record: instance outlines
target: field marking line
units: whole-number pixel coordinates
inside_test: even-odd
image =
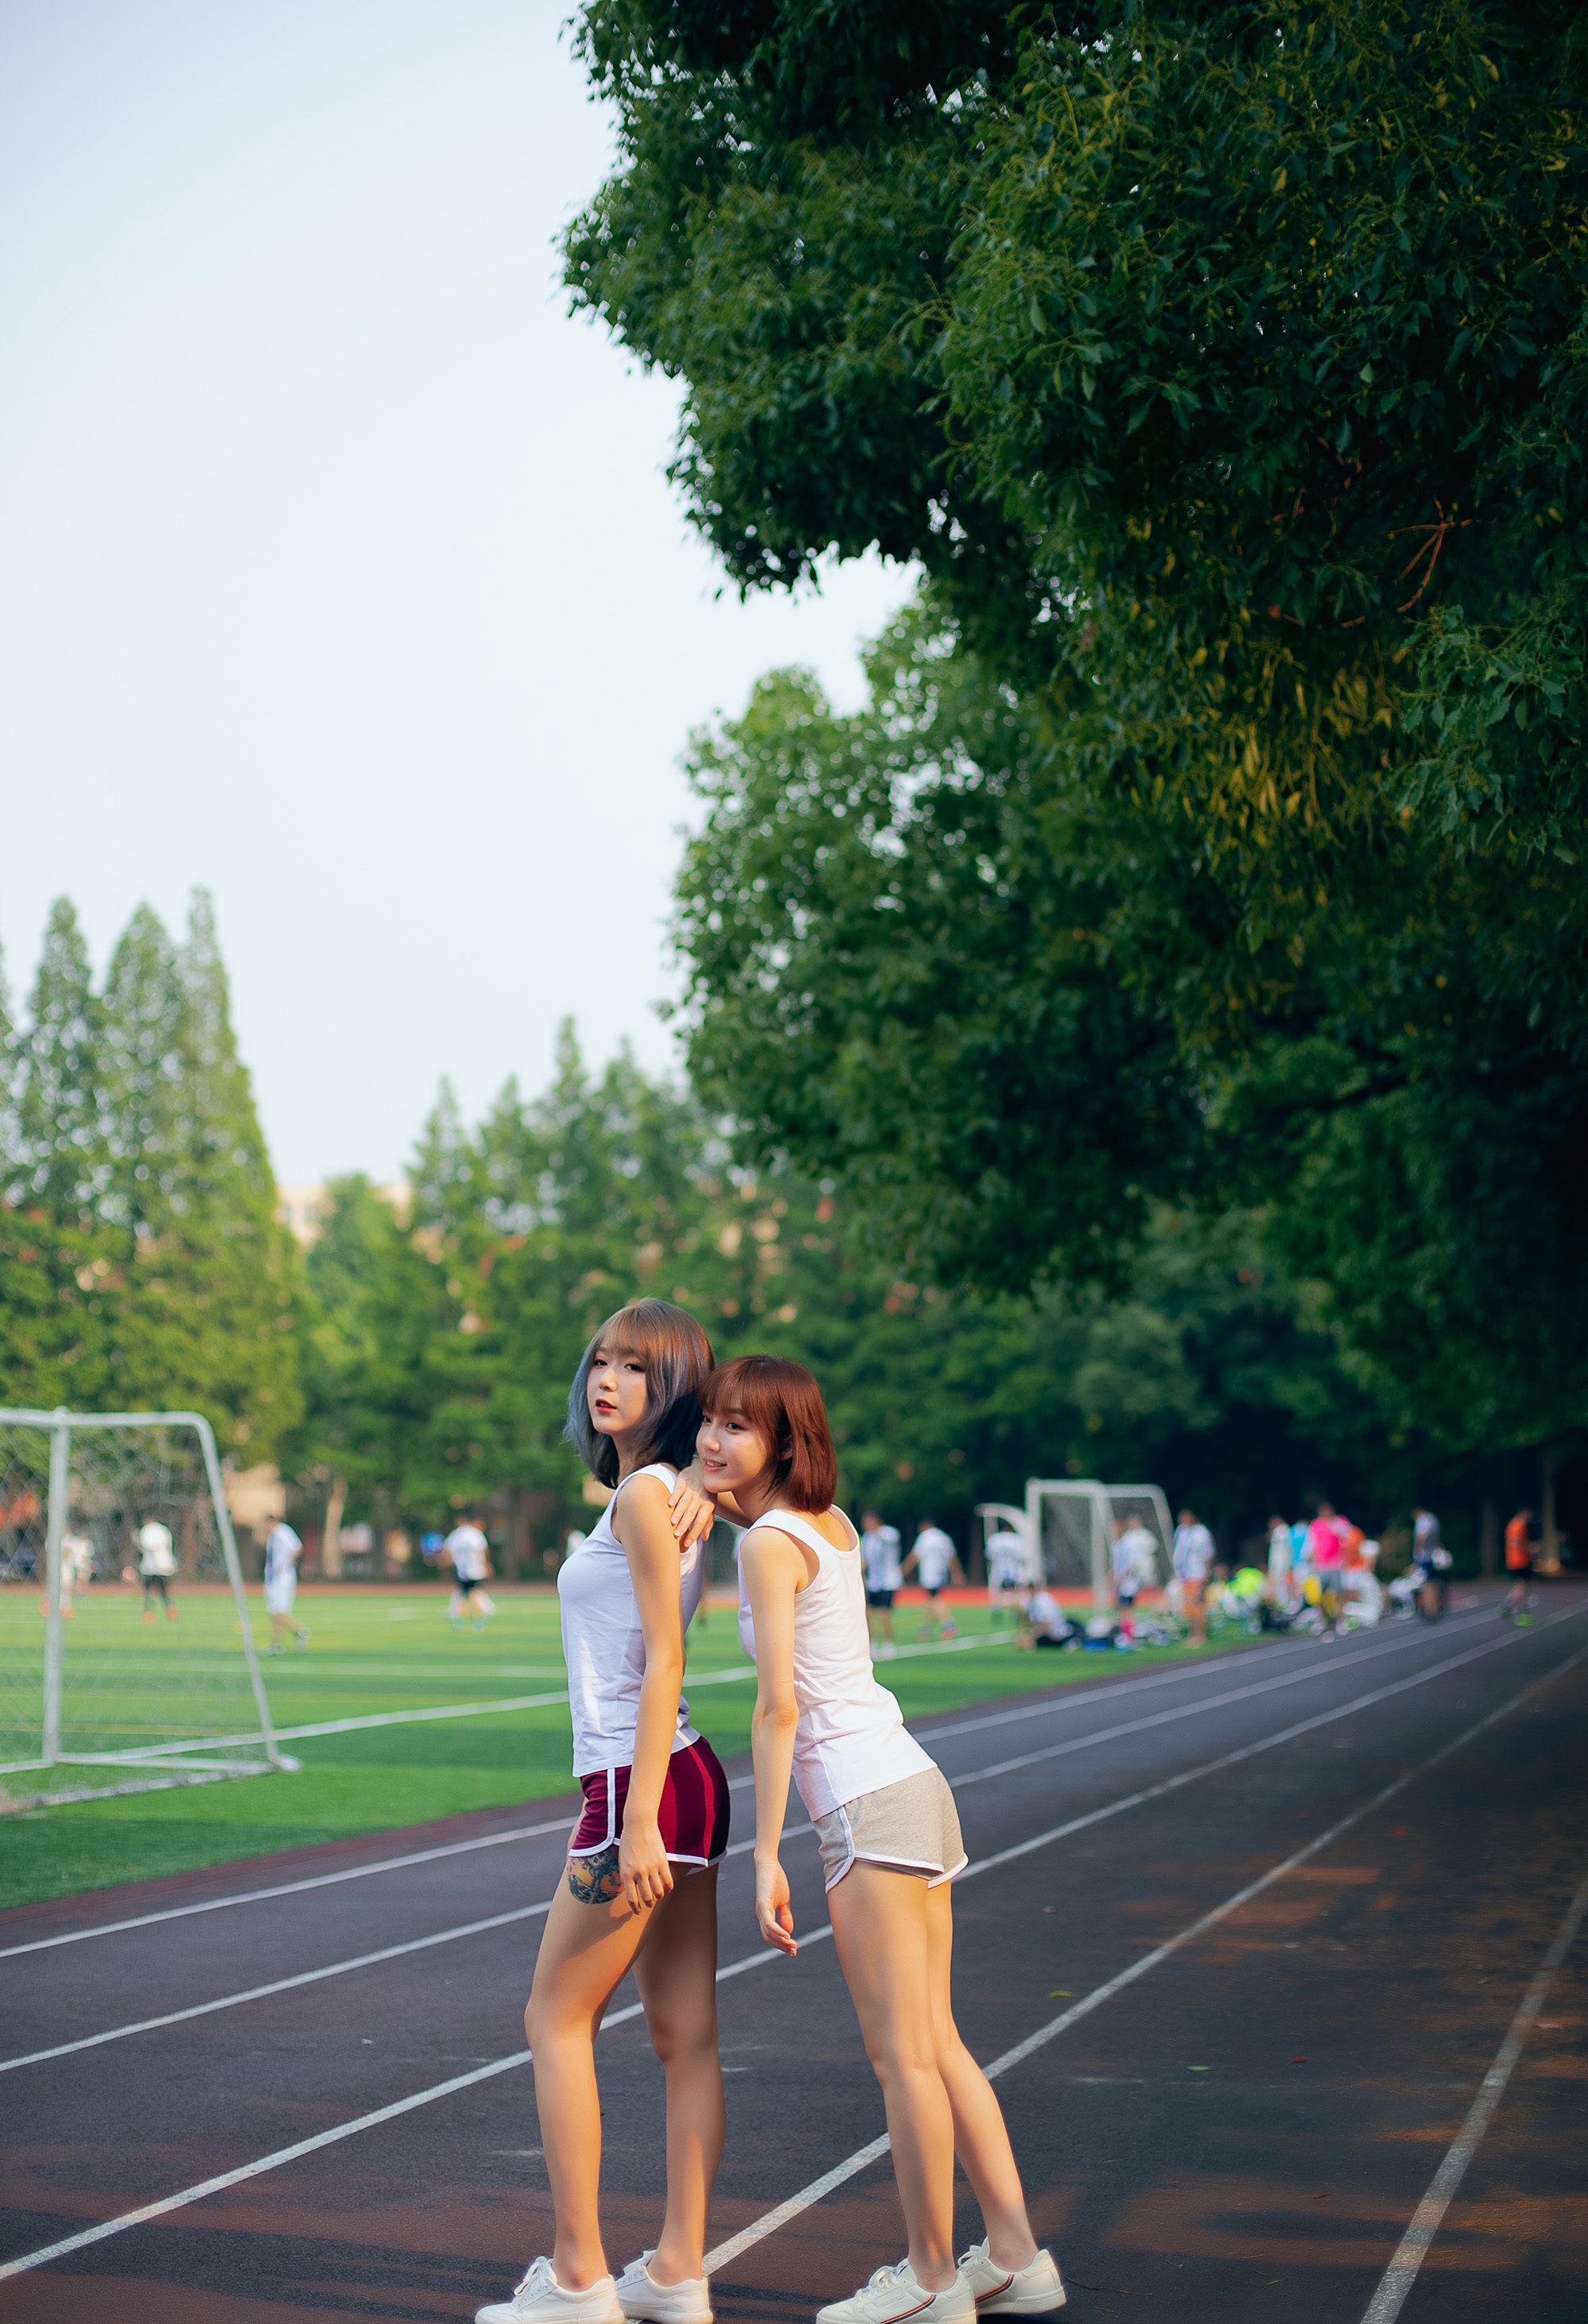
[[[568,1704],[569,1698],[567,1687],[557,1691],[508,1698],[493,1698],[473,1703],[416,1707],[394,1711],[352,1715],[337,1720],[273,1727],[278,1740],[304,1739],[404,1725],[513,1712]],[[230,1748],[253,1739],[245,1734],[151,1745],[125,1754],[125,1765],[145,1765],[171,1753]],[[895,1660],[1012,1644],[1013,1633],[984,1637],[981,1635],[898,1648]],[[753,1663],[685,1675],[685,1687],[691,1692],[705,1686],[743,1683],[756,1675]]]
[[[531,2053],[525,2048],[365,2114],[131,2211],[0,2264],[0,2282],[25,2273],[288,2164],[428,2105],[529,2064]],[[782,1956],[767,1947],[718,1969],[716,1981],[720,1984]],[[635,2002],[605,2018],[599,2031],[603,2034],[643,2015],[643,2003]],[[807,1934],[800,1941],[809,1945],[832,1936],[831,1923]]]
[[[141,2021],[134,2021],[32,2052],[0,2059],[0,2075],[194,2019],[544,1914],[552,1900],[547,1900],[445,1929]],[[1287,1674],[1066,1740],[983,1768],[969,1770],[947,1778],[955,1789],[1189,1718],[1293,1683]],[[1185,1782],[1252,1755],[1249,1745],[1224,1760],[1219,1758],[1074,1820],[1033,1843],[1020,1843],[1013,1853],[1021,1854],[1178,1787]],[[1347,1709],[1363,1707],[1514,1641],[1514,1631],[1462,1656],[1447,1659],[1397,1685],[1357,1698]],[[1268,1739],[1282,1741],[1341,1714],[1329,1711]],[[725,1855],[736,1858],[752,1849],[752,1840],[732,1843]],[[787,1826],[787,1838],[810,1831],[808,1822]],[[753,1780],[741,1777],[729,1788],[743,1788]],[[984,1860],[989,1865],[1007,1860],[1007,1853]]]
[[[529,2062],[528,2051],[512,2053],[182,2190],[0,2265],[2,2282],[263,2174]],[[985,2069],[990,2077],[1006,2070],[1266,1888],[1513,1709],[1522,1700],[1588,1657],[1586,1648],[1540,1677],[1292,1856],[1118,1975]],[[1138,1804],[1214,1768],[1254,1755],[1278,1738],[1265,1738],[1219,1760],[966,1868],[963,1880],[1130,1806]],[[780,2226],[881,2155],[888,2142],[873,2142],[764,2217]],[[707,2273],[774,2229],[760,2221],[706,2256]],[[717,1983],[782,1957],[768,1947],[717,1970]],[[1515,1633],[1436,1668],[1449,1669],[1519,1640]],[[1353,1702],[1288,1732],[1304,1731],[1362,1706]],[[643,2011],[637,2002],[605,2020],[604,2029],[630,2021]],[[1432,1672],[1376,1692],[1363,1702],[1403,1692]],[[830,1923],[801,1937],[808,1946],[832,1935]]]
[[[0,2075],[164,2028],[535,1917],[549,1912],[550,1897],[532,1904],[454,1926],[144,2020],[135,2021],[34,2052],[0,2060]],[[1245,1759],[1273,1744],[1287,1741],[1358,1709],[1370,1706],[1516,1642],[1515,1631],[1480,1646],[1284,1729],[1090,1812],[969,1867],[960,1878],[1005,1863]],[[1282,1678],[1160,1712],[947,1778],[956,1790],[995,1776],[1161,1726],[1270,1691]],[[737,1857],[752,1849],[752,1839],[730,1844],[725,1857]],[[787,1826],[786,1838],[797,1838],[813,1829],[808,1822]]]
[[[1394,2324],[1440,2227],[1498,2107],[1556,1976],[1567,1957],[1588,1913],[1588,1880],[1584,1879],[1569,1904],[1556,1936],[1528,1987],[1462,2126],[1423,2197],[1362,2319],[1362,2324]]]
[[[1413,1768],[1396,1778],[1321,1833],[993,2060],[983,2070],[989,2080],[998,2079],[1324,1850],[1364,1819],[1472,1741],[1531,1695],[1588,1658],[1585,1648],[1532,1682]],[[710,2276],[880,2159],[891,2144],[884,2133],[705,2255],[702,2273]],[[1397,2309],[1380,2314],[1371,2308],[1362,2324],[1388,2324]],[[968,1867],[962,1880],[1019,1851],[1006,1851],[1003,1858]],[[1578,1902],[1588,1907],[1587,1882]]]
[[[1585,1648],[1539,1677],[1300,1849],[1098,1988],[987,2067],[989,2077],[1003,2073],[1308,1858],[1509,1712],[1533,1693],[1588,1658]],[[156,2201],[0,2264],[2,2282],[200,2200],[530,2062],[528,2051],[514,2052]],[[708,2273],[780,2227],[880,2157],[889,2142],[874,2140],[706,2256]],[[1153,1786],[1126,1802],[966,1868],[965,1879],[1109,1814],[1159,1794],[1168,1786]],[[717,1970],[718,1983],[783,1957],[768,1947]],[[643,2013],[638,2002],[605,2019],[604,2032]],[[1213,1766],[1255,1755],[1275,1738],[1264,1738]],[[832,1937],[831,1923],[802,1935],[804,1946]],[[1359,1705],[1347,1704],[1326,1718],[1343,1716]],[[1416,1679],[1374,1695],[1400,1692]],[[1515,1632],[1497,1645],[1518,1644]]]
[[[213,1912],[289,1896],[551,1833],[568,1826],[576,1812],[572,1804],[562,1815],[527,1826],[411,1851],[368,1863],[66,1932],[0,1949],[0,1960]],[[937,1726],[927,1731],[930,1740],[1061,1711],[1083,1710],[1094,1702],[1122,1693],[1140,1693],[1221,1670],[1241,1656],[1232,1654],[1141,1677],[1056,1692],[1049,1700]],[[1430,1633],[1420,1628],[1407,1637],[1323,1657],[1297,1676],[1400,1651],[1425,1641]],[[1318,1643],[1286,1640],[1264,1652],[1282,1652]],[[751,1776],[732,1781],[730,1789],[752,1788]]]

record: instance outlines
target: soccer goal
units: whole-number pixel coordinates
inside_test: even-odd
[[[1113,1484],[1096,1480],[1031,1480],[1027,1483],[1023,1532],[1031,1555],[1056,1588],[1089,1588],[1096,1612],[1105,1611],[1112,1596],[1110,1554],[1114,1523],[1137,1521],[1154,1539],[1154,1582],[1164,1582],[1171,1570],[1172,1536],[1167,1502],[1161,1489],[1150,1484]]]
[[[295,1766],[276,1746],[212,1428],[200,1414],[98,1414],[0,1408],[0,1810],[273,1771]]]

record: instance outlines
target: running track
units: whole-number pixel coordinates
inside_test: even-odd
[[[943,1718],[923,1728],[956,1786],[974,1867],[958,1891],[957,1999],[964,2031],[998,2079],[1041,2231],[1061,2255],[1075,2317],[1310,2324],[1580,2324],[1588,2312],[1588,2201],[1583,2190],[1588,1879],[1588,1594],[1558,1589],[1531,1631],[1500,1627],[1491,1601],[1445,1621],[1149,1673]],[[542,1805],[0,1915],[0,2324],[109,2316],[162,2324],[281,2324],[310,2318],[458,2319],[505,2290],[549,2231],[519,2019],[543,1904],[558,1879],[568,1819]],[[787,1849],[803,1950],[792,1966],[761,1952],[749,1911],[748,1792],[738,1790],[741,1848],[723,1873],[722,2033],[731,2125],[714,2221],[717,2310],[726,2324],[795,2324],[900,2247],[876,2096],[837,1972],[809,1835]],[[610,2240],[617,2262],[655,2239],[661,2156],[660,2077],[621,1993],[601,2043]]]

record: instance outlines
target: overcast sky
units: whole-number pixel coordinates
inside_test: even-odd
[[[555,0],[11,0],[0,12],[0,758],[7,772],[0,930],[13,993],[30,983],[49,900],[66,891],[81,910],[98,965],[141,899],[177,927],[195,882],[214,889],[240,1032],[280,1178],[399,1168],[443,1072],[476,1111],[510,1072],[540,1087],[559,1019],[571,1011],[595,1058],[627,1036],[652,1065],[672,1053],[652,1005],[669,987],[662,925],[689,797],[676,763],[692,725],[739,706],[762,669],[801,660],[845,703],[859,695],[857,650],[908,593],[908,576],[876,566],[845,568],[808,600],[718,598],[719,576],[665,482],[677,392],[635,372],[598,327],[567,317],[552,240],[608,166],[609,124],[588,100]]]

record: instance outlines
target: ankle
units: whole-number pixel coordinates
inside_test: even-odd
[[[703,2273],[702,2255],[697,2252],[687,2251],[680,2254],[677,2247],[670,2249],[664,2242],[645,2264],[653,2282],[660,2287],[670,2287],[684,2282],[700,2280]]]
[[[1037,2255],[1039,2247],[1029,2227],[990,2230],[988,2237],[989,2256],[995,2265],[1018,2273],[1030,2264]]]
[[[577,2255],[555,2246],[551,2256],[552,2270],[561,2290],[571,2292],[584,2292],[610,2272],[604,2254],[598,2251],[593,2255],[583,2251]]]
[[[952,2256],[931,2264],[911,2255],[910,2265],[917,2281],[923,2289],[935,2293],[947,2289],[956,2281],[957,2272],[956,2262]]]

